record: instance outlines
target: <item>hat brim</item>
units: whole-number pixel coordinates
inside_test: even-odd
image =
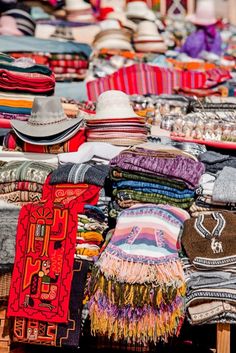
[[[83,119],[82,117],[72,118],[67,118],[66,116],[66,119],[62,121],[55,123],[40,125],[35,125],[31,124],[27,121],[12,120],[11,123],[12,127],[20,133],[26,135],[30,137],[49,137],[63,132],[64,131],[69,129],[81,122]]]
[[[215,18],[211,18],[207,20],[205,18],[205,20],[198,17],[194,14],[192,15],[190,15],[186,17],[187,20],[192,23],[196,25],[205,26],[212,25],[217,23],[217,19]]]
[[[66,130],[61,133],[52,135],[53,136],[48,136],[48,140],[46,137],[39,137],[31,138],[31,137],[21,133],[15,129],[13,128],[14,131],[19,138],[25,142],[35,145],[47,145],[45,146],[55,145],[64,142],[68,140],[76,134],[81,127],[81,124],[78,123],[78,124]]]

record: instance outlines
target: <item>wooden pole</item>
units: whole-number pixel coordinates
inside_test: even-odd
[[[228,18],[231,24],[236,25],[236,5],[235,0],[228,0]]]
[[[195,11],[195,0],[188,0],[187,3],[187,14],[190,15],[194,13]]]
[[[230,353],[230,324],[226,324],[218,323],[217,326],[217,353]]]

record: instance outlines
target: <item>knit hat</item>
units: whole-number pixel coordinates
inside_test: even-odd
[[[9,16],[13,17],[16,21],[17,26],[18,30],[22,32],[24,35],[29,36],[34,36],[36,25],[32,17],[26,10],[18,8],[14,8],[7,11],[2,14],[4,16]]]

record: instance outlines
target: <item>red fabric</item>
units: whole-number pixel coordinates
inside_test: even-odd
[[[19,138],[17,136],[12,130],[5,136],[3,144],[4,150],[11,150],[15,151],[20,150],[24,152],[44,153],[48,153],[55,154],[66,152],[74,152],[78,151],[79,147],[86,141],[85,134],[85,130],[86,129],[82,128],[72,137],[68,140],[62,143],[50,146],[35,145],[28,143],[24,142]]]
[[[59,60],[51,60],[50,62],[50,66],[53,70],[54,67],[74,68],[78,68],[79,69],[84,68],[88,68],[89,63],[88,60],[77,60],[73,59],[69,60],[61,60],[57,59]]]
[[[47,203],[30,204],[23,207],[20,212],[17,231],[16,244],[16,255],[10,291],[8,310],[8,316],[19,316],[36,320],[66,323],[68,316],[68,310],[74,258],[74,251],[76,242],[77,220],[77,200],[74,200],[70,203],[66,205],[60,204],[53,204],[50,198]]]
[[[96,101],[99,95],[105,91],[110,90],[121,90],[129,95],[136,94],[144,95],[149,94],[159,95],[160,94],[170,94],[174,93],[174,90],[180,88],[201,89],[210,88],[231,78],[229,71],[222,69],[207,70],[206,72],[186,71],[171,69],[157,67],[142,63],[127,66],[120,69],[112,74],[102,78],[97,79],[93,81],[87,82],[87,91],[89,100]]]
[[[50,174],[44,183],[42,195],[42,200],[46,200],[51,199],[55,202],[66,204],[77,197],[79,201],[77,206],[79,207],[78,212],[82,211],[85,204],[96,205],[98,201],[99,197],[99,193],[102,188],[94,185],[84,184],[69,184],[71,183],[51,185],[49,184],[50,178]]]
[[[3,89],[7,91],[23,91],[35,93],[42,93],[49,94],[53,93],[55,85],[55,78],[53,74],[49,76],[40,74],[30,73],[24,74],[23,72],[19,73],[20,72],[15,72],[3,69],[0,69],[0,89]]]
[[[12,129],[11,128],[11,121],[7,119],[1,118],[0,119],[0,128]]]

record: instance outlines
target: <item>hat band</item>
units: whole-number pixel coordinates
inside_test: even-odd
[[[59,118],[56,118],[51,122],[48,120],[44,118],[45,119],[41,119],[39,118],[41,117],[36,114],[32,114],[30,119],[28,120],[28,124],[35,125],[45,125],[56,124],[66,120],[68,120],[68,118],[64,115],[59,115],[59,117],[57,113],[50,113],[50,115],[57,117]]]

